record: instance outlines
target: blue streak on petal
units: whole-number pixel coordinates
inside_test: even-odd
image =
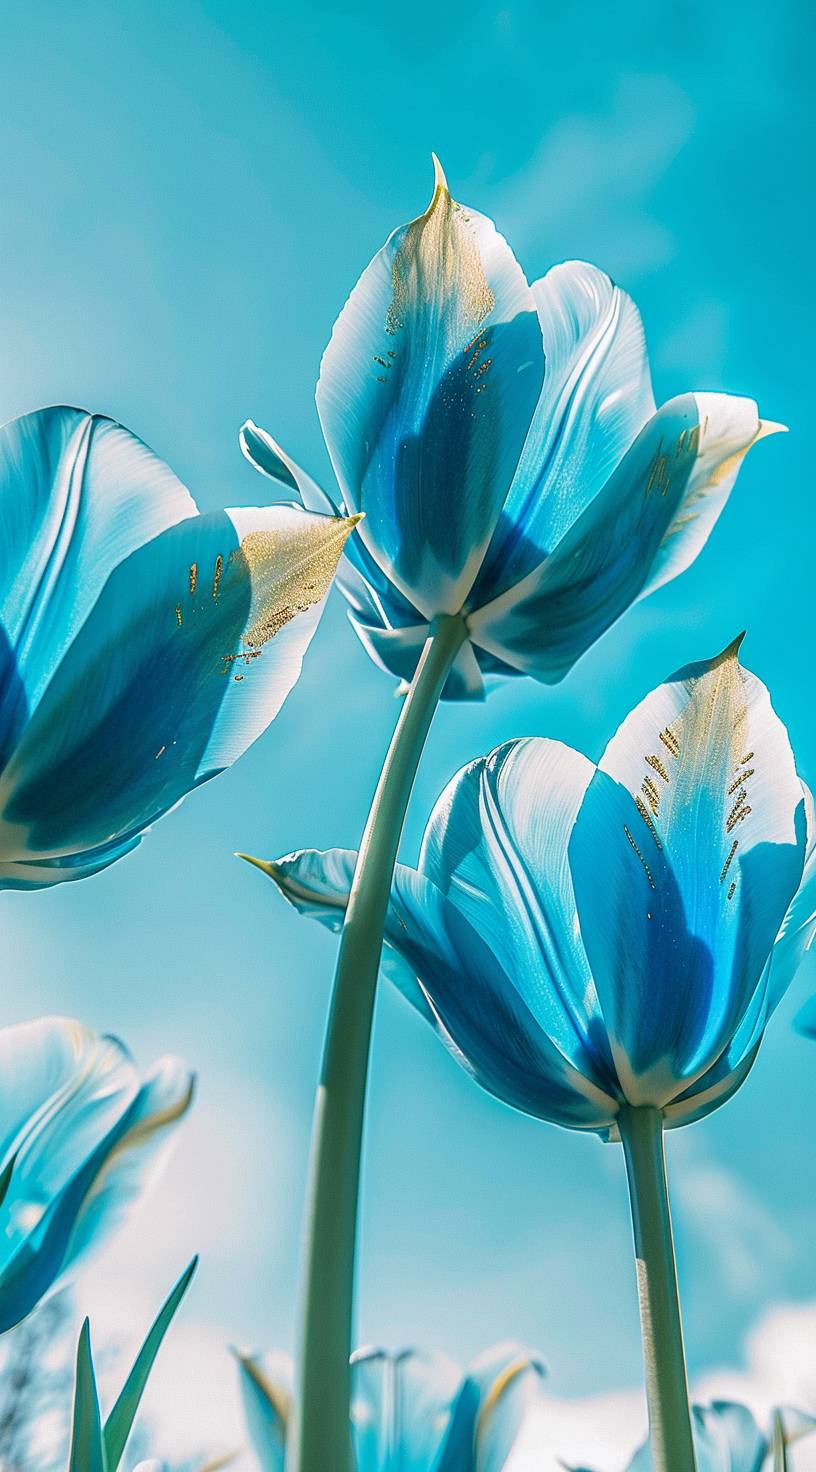
[[[543,370],[541,335],[532,295],[506,243],[486,219],[455,204],[439,178],[430,207],[419,219],[396,231],[365,271],[337,323],[322,363],[317,398],[322,425],[346,505],[368,513],[360,536],[375,560],[424,617],[460,609],[475,577],[513,475],[538,396]]]

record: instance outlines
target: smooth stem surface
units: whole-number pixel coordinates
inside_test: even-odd
[[[652,1107],[622,1108],[618,1119],[625,1155],[633,1225],[653,1472],[694,1472],[695,1465],[676,1268],[666,1174],[661,1110]]]
[[[306,1223],[304,1293],[298,1384],[288,1464],[289,1472],[348,1472],[351,1461],[349,1415],[355,1255],[361,1149],[372,1019],[385,920],[400,837],[415,775],[433,715],[452,665],[467,633],[461,616],[443,616],[434,622],[408,693],[381,774],[361,843],[340,943],[315,1111]]]

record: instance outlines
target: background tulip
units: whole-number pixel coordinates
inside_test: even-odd
[[[789,1408],[782,1408],[775,1412],[770,1429],[765,1430],[760,1427],[749,1409],[738,1403],[720,1401],[707,1405],[695,1405],[692,1409],[696,1463],[696,1472],[757,1472],[770,1471],[775,1436],[779,1436],[786,1451],[805,1436],[812,1434],[816,1423],[813,1419]],[[648,1441],[635,1453],[627,1472],[651,1472],[652,1465],[649,1446]]]
[[[566,262],[529,286],[510,248],[489,220],[452,199],[438,162],[434,195],[424,215],[395,231],[364,272],[342,311],[321,365],[316,402],[344,506],[367,514],[359,536],[348,545],[339,578],[353,626],[375,662],[401,679],[410,681],[435,616],[464,613],[468,631],[443,691],[447,698],[480,698],[485,674],[526,674],[556,682],[629,605],[685,570],[702,548],[728,497],[745,453],[759,438],[781,427],[760,421],[754,401],[721,394],[687,393],[655,408],[642,326],[635,304],[601,270],[581,261]],[[250,420],[241,428],[241,448],[254,466],[313,510],[334,510],[333,501],[270,435]]]
[[[199,514],[188,492],[165,465],[120,424],[70,408],[54,408],[28,415],[0,428],[0,887],[32,888],[93,874],[136,846],[148,826],[199,785],[229,766],[268,725],[295,683],[352,520],[316,517],[290,505]]]
[[[692,1450],[662,1139],[663,1127],[702,1117],[732,1095],[753,1063],[768,1018],[791,980],[816,925],[812,812],[783,727],[761,682],[740,666],[737,641],[715,659],[686,667],[642,701],[610,743],[598,767],[559,743],[541,739],[512,742],[461,770],[442,795],[428,823],[417,869],[397,865],[385,927],[391,976],[436,1028],[457,1059],[484,1087],[518,1109],[556,1123],[623,1139],[630,1183],[646,1348],[656,1472],[686,1467]],[[335,927],[347,903],[357,858],[352,853],[304,851],[264,866],[295,906]]]
[[[102,1244],[148,1188],[165,1158],[173,1128],[191,1105],[194,1078],[178,1059],[164,1058],[142,1080],[124,1046],[113,1038],[99,1037],[69,1018],[47,1018],[0,1030],[0,1333],[25,1317],[45,1294],[65,1281],[85,1255]]]
[[[405,1472],[500,1472],[506,1466],[526,1413],[538,1394],[544,1367],[519,1346],[503,1344],[481,1355],[465,1374],[443,1356],[429,1356],[411,1349],[392,1354],[380,1349],[359,1350],[352,1358],[351,1426],[355,1472],[389,1472],[398,1467]],[[283,1355],[264,1362],[243,1354],[238,1357],[241,1388],[250,1436],[261,1472],[284,1472],[286,1440],[293,1412],[292,1365]]]

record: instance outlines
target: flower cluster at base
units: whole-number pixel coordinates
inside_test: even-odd
[[[193,1095],[193,1076],[177,1058],[163,1058],[142,1080],[123,1045],[111,1037],[99,1037],[68,1018],[46,1018],[0,1030],[0,1333],[23,1319],[48,1292],[62,1284],[84,1258],[110,1236],[156,1176],[175,1125],[187,1111]]]
[[[51,408],[24,416],[0,428],[0,888],[36,888],[93,874],[134,848],[150,825],[195,788],[230,765],[266,729],[295,683],[354,518],[326,518],[290,505],[199,514],[194,500],[165,464],[121,425],[73,408]]]
[[[685,667],[649,695],[626,719],[597,765],[555,740],[514,740],[461,770],[440,798],[428,823],[417,868],[397,865],[387,920],[384,970],[432,1024],[456,1058],[487,1090],[523,1112],[567,1126],[614,1137],[620,1105],[657,1107],[670,1127],[702,1117],[734,1094],[753,1064],[765,1027],[813,936],[816,901],[812,802],[797,774],[788,738],[762,683],[740,665],[737,641],[714,659]],[[297,909],[336,929],[342,921],[356,860],[353,852],[305,850],[262,866]]]
[[[366,513],[360,532],[348,545],[338,578],[356,632],[376,663],[402,681],[410,680],[434,618],[464,612],[469,635],[446,682],[445,698],[482,698],[485,676],[527,674],[546,682],[557,682],[630,605],[684,571],[696,558],[724,506],[748,448],[780,427],[760,420],[755,402],[721,393],[686,393],[656,409],[640,317],[632,301],[601,271],[579,260],[559,265],[530,287],[508,244],[487,218],[453,201],[438,162],[433,196],[425,214],[394,232],[363,273],[336,324],[321,365],[316,402],[344,508]],[[240,434],[243,452],[256,468],[311,509],[334,511],[335,503],[266,432],[248,419]]]
[[[482,1354],[465,1374],[446,1357],[407,1350],[392,1354],[380,1349],[362,1349],[352,1357],[353,1385],[350,1416],[355,1472],[386,1472],[397,1466],[413,1472],[503,1472],[521,1430],[522,1422],[538,1397],[544,1372],[540,1361],[516,1345],[502,1344]],[[252,1356],[238,1355],[240,1381],[250,1436],[261,1472],[284,1472],[287,1431],[292,1413],[292,1365],[286,1356],[276,1355],[263,1362]]]

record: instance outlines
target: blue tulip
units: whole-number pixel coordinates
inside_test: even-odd
[[[148,826],[197,786],[230,765],[270,723],[294,684],[352,521],[320,518],[291,505],[201,514],[173,473],[127,430],[107,419],[65,407],[29,414],[0,429],[0,888],[34,888],[93,874],[136,846]]]
[[[620,1105],[653,1106],[671,1127],[704,1116],[734,1093],[751,1068],[767,1022],[814,934],[816,895],[812,805],[796,770],[787,735],[761,682],[739,664],[737,641],[715,659],[685,667],[649,695],[626,719],[597,766],[556,740],[512,740],[461,770],[439,799],[425,831],[418,867],[396,866],[386,931],[385,970],[436,1029],[457,1059],[487,1090],[524,1112],[570,1127],[614,1135]],[[342,920],[356,857],[352,852],[304,850],[265,867],[294,906],[336,930]]]
[[[22,1320],[50,1290],[61,1285],[87,1255],[104,1243],[142,1194],[162,1162],[175,1124],[187,1112],[193,1093],[193,1077],[177,1058],[162,1058],[142,1080],[123,1045],[111,1037],[99,1037],[68,1018],[46,1018],[0,1030],[0,1333]]]
[[[503,1472],[527,1412],[539,1394],[543,1369],[539,1361],[517,1346],[502,1344],[482,1355],[465,1374],[447,1359],[407,1350],[394,1354],[378,1349],[360,1350],[352,1358],[351,1427],[355,1472]],[[250,1436],[261,1472],[284,1472],[287,1431],[292,1413],[292,1366],[283,1355],[264,1363],[249,1355],[239,1357],[240,1380]]]
[[[770,1467],[775,1427],[762,1429],[747,1406],[719,1400],[709,1405],[692,1407],[693,1428],[696,1458],[696,1472],[762,1472]],[[774,1416],[785,1447],[790,1447],[815,1430],[816,1420],[790,1408],[781,1408]],[[651,1472],[652,1462],[648,1440],[636,1453],[629,1465],[628,1472]]]
[[[319,415],[344,506],[367,514],[359,536],[349,543],[339,578],[353,626],[375,662],[404,682],[411,679],[434,617],[465,611],[468,634],[447,682],[446,698],[481,698],[484,675],[529,674],[545,682],[557,682],[630,605],[683,571],[696,557],[721,512],[747,449],[778,426],[761,422],[754,401],[722,394],[688,393],[655,407],[640,317],[632,301],[602,272],[583,262],[562,263],[530,287],[509,247],[488,219],[453,201],[438,162],[433,197],[423,216],[396,230],[363,273],[337,322],[322,362],[317,392]],[[266,432],[248,420],[241,431],[241,448],[256,468],[312,509],[333,510],[334,502]]]

